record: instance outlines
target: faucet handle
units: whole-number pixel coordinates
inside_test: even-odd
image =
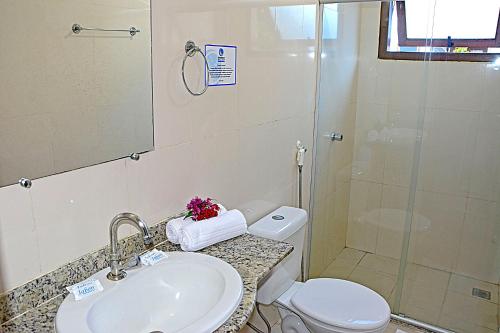
[[[140,259],[138,255],[135,253],[130,256],[130,257],[126,259],[126,261],[122,267],[122,269],[126,269],[125,270],[129,269],[133,269],[139,267],[140,263]]]
[[[147,250],[154,248],[154,240],[152,236],[148,234],[149,235],[144,236],[143,238],[144,244]]]

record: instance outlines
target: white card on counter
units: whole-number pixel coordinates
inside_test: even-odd
[[[140,256],[140,260],[142,264],[148,266],[152,266],[163,260],[167,258],[167,254],[165,252],[157,250],[158,249],[154,249],[151,251],[147,252]]]
[[[221,45],[208,44],[204,47],[209,69],[208,82],[208,86],[225,86],[236,85],[237,63],[237,46]]]
[[[103,287],[99,280],[91,279],[92,280],[87,280],[65,288],[74,295],[76,301],[80,300],[103,291]]]

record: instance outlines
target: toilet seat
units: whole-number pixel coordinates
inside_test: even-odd
[[[354,282],[336,279],[323,278],[309,280],[298,289],[291,298],[290,302],[294,309],[317,324],[326,327],[338,328],[338,332],[342,331],[349,332],[355,332],[359,331],[364,332],[377,331],[382,327],[386,326],[390,318],[390,309],[387,303],[382,297],[372,290]]]

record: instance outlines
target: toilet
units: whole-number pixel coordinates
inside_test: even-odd
[[[272,304],[277,306],[282,320],[281,327],[283,333],[383,333],[390,321],[390,309],[385,299],[372,290],[359,284],[345,280],[325,278],[311,279],[304,283],[296,281],[300,276],[301,259],[308,217],[306,211],[296,208],[283,206],[251,225],[248,230],[252,234],[264,238],[291,243],[294,247],[293,252],[274,268],[264,280],[258,285],[257,302],[266,305]]]

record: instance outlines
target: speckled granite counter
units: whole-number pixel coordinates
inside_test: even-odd
[[[54,332],[54,320],[58,308],[67,294],[65,286],[71,285],[88,277],[108,265],[107,260],[107,247],[72,262],[48,274],[5,294],[0,296],[0,317],[3,323],[0,327],[0,332],[8,333],[19,332]],[[198,252],[214,256],[228,262],[238,271],[242,278],[244,290],[242,300],[238,308],[233,314],[216,332],[238,332],[246,323],[254,308],[257,287],[257,283],[269,273],[271,269],[287,256],[294,248],[288,244],[264,239],[247,234],[212,246]],[[158,248],[165,251],[176,251],[181,249],[166,241],[163,235],[164,222],[152,228],[155,239]],[[139,237],[135,235],[120,243],[126,255],[135,252],[140,252],[144,250]]]

